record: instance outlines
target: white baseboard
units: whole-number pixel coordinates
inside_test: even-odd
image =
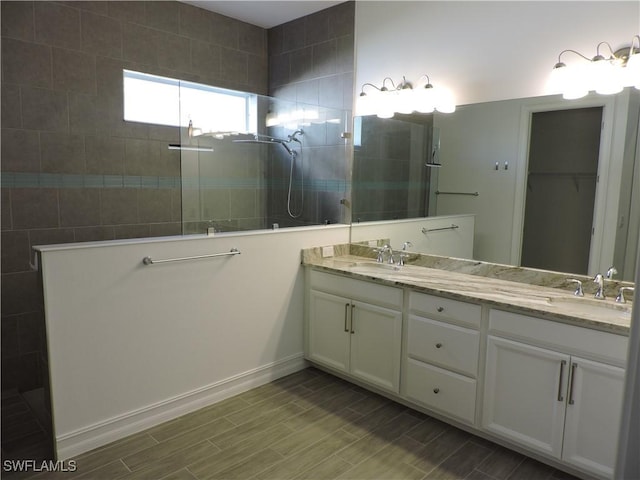
[[[104,445],[215,403],[261,385],[303,369],[308,365],[300,353],[225,379],[195,390],[171,398],[68,433],[56,436],[56,460],[65,460]]]

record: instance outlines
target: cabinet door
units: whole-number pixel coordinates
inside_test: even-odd
[[[613,469],[615,462],[624,386],[624,369],[575,357],[572,356],[570,385],[569,389],[565,425],[563,460],[574,465],[609,478],[613,478]]]
[[[401,337],[402,315],[397,311],[360,302],[353,302],[351,313],[351,374],[379,387],[398,393],[399,387],[401,350]]]
[[[562,450],[563,431],[566,402],[566,390],[569,366],[569,356],[544,349],[496,337],[488,336],[487,357],[482,424],[485,429],[532,449],[560,458]]]
[[[311,289],[308,322],[308,358],[331,367],[345,372],[349,372],[349,346],[350,338],[348,317],[350,308],[350,303],[349,299],[314,290]]]

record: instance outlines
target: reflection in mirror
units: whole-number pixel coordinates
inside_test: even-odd
[[[323,224],[346,223],[344,201],[347,196],[348,157],[350,150],[344,139],[349,112],[240,92],[215,89],[219,93],[244,99],[235,106],[228,103],[223,107],[213,105],[206,109],[200,108],[199,102],[181,102],[181,145],[182,211],[183,234],[193,234],[270,229]]]
[[[452,114],[433,114],[433,127],[439,131],[441,168],[429,179],[429,190],[436,199],[430,199],[428,210],[422,210],[419,202],[405,209],[417,216],[475,214],[473,259],[496,263],[520,265],[521,261],[528,172],[531,119],[536,112],[567,110],[582,108],[601,108],[603,120],[597,166],[594,205],[587,234],[591,236],[589,247],[588,275],[607,270],[614,263],[619,271],[618,279],[633,280],[638,233],[640,171],[638,157],[638,118],[640,110],[640,91],[628,88],[614,96],[592,95],[576,101],[564,100],[559,96],[539,97],[491,102],[461,106]],[[355,191],[364,173],[370,175],[366,169],[354,169],[354,209],[353,222],[375,219],[375,212],[357,216],[358,198]],[[556,218],[556,204],[545,207],[537,232],[542,235],[554,228],[552,219]],[[392,125],[410,120],[404,117],[378,121],[380,134],[373,132],[362,138],[380,142],[379,138]],[[433,195],[437,191],[478,192],[478,195]],[[386,164],[377,167],[381,172],[403,162],[390,158]],[[546,251],[572,247],[566,244],[543,247],[539,253],[543,257]],[[564,271],[572,267],[545,265],[547,269]],[[575,192],[575,183],[570,174],[567,183]],[[410,149],[403,160],[408,166]],[[368,146],[364,144],[358,147],[366,151]]]
[[[354,149],[352,191],[352,221],[356,223],[368,221],[395,220],[429,216],[435,213],[434,189],[437,179],[437,133],[433,131],[433,115],[397,115],[392,119],[383,119],[373,115],[354,118]],[[426,168],[427,163],[434,168]]]

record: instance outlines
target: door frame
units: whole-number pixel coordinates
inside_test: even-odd
[[[514,208],[511,256],[511,264],[521,265],[522,246],[528,170],[529,147],[532,118],[533,113],[541,112],[598,107],[603,107],[602,118],[603,125],[601,132],[599,152],[597,177],[588,268],[588,274],[595,274],[601,267],[601,262],[603,255],[603,244],[607,243],[613,246],[615,241],[615,228],[610,233],[605,227],[605,223],[609,186],[614,118],[615,96],[590,95],[584,98],[568,102],[560,96],[550,100],[548,97],[536,102],[535,99],[521,107],[518,146],[518,157],[515,179],[516,186]],[[616,210],[618,200],[616,197]]]

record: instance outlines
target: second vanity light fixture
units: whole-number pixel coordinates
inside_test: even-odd
[[[360,116],[371,115],[376,115],[380,118],[391,118],[396,113],[410,114],[414,112],[425,113],[430,113],[436,110],[443,113],[453,113],[456,107],[454,97],[448,89],[441,87],[434,87],[427,75],[423,75],[414,86],[404,78],[400,84],[396,85],[390,77],[385,78],[380,87],[370,83],[362,84],[361,92],[356,101],[356,114]]]
[[[640,90],[640,35],[634,35],[630,47],[620,49],[614,52],[610,44],[606,42],[600,42],[596,48],[596,55],[591,59],[574,50],[568,49],[561,52],[558,57],[558,61],[553,68],[550,79],[550,90],[554,93],[562,93],[564,99],[577,99],[585,96],[591,91],[601,94],[614,94],[622,91],[625,86],[634,86]],[[567,52],[577,55],[581,58],[578,63],[567,66],[560,57]],[[602,46],[606,46],[609,51],[609,56],[605,57],[600,51]]]

